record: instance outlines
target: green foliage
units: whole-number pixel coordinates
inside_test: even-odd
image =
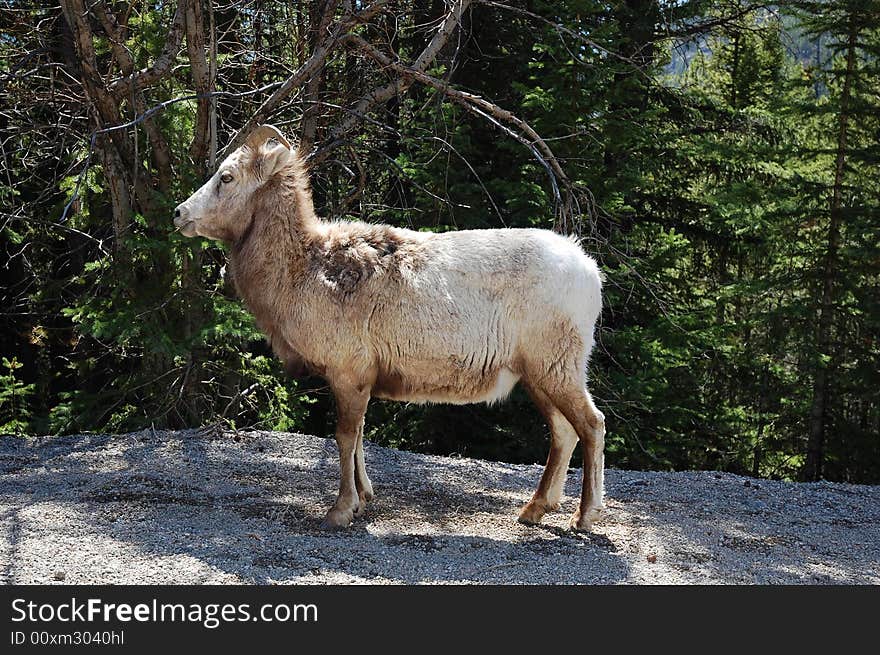
[[[17,377],[16,371],[23,366],[16,358],[9,359],[4,356],[0,362],[5,371],[0,374],[0,434],[22,434],[26,432],[30,422],[31,412],[29,405],[29,398],[34,392],[35,384],[26,384]]]
[[[440,57],[429,73],[512,111],[542,134],[575,186],[591,191],[597,212],[578,227],[584,243],[606,272],[605,306],[590,371],[592,393],[608,418],[607,464],[620,467],[674,469],[707,468],[792,480],[802,473],[819,370],[829,373],[829,401],[824,411],[826,476],[838,480],[880,482],[880,211],[877,1],[796,1],[771,11],[750,2],[535,1],[506,8],[477,4],[469,11],[466,38]],[[10,354],[0,379],[0,431],[67,432],[191,426],[218,421],[236,427],[321,431],[330,426],[326,393],[286,379],[249,314],[228,287],[222,248],[175,236],[168,218],[176,202],[201,183],[202,170],[190,158],[198,102],[172,104],[154,117],[169,146],[175,175],[162,192],[151,179],[151,196],[123,227],[112,225],[112,189],[105,164],[96,157],[80,181],[85,148],[35,130],[9,130],[14,152],[52,154],[8,162],[9,174],[0,179],[0,200],[11,212],[0,228],[6,257],[2,352]],[[313,171],[316,202],[323,215],[386,222],[419,230],[553,226],[554,198],[543,166],[509,135],[430,88],[414,84],[408,93],[387,103],[334,159]],[[547,428],[524,392],[518,389],[508,403],[495,407],[421,406],[374,402],[368,416],[368,438],[396,447],[531,462],[545,457]],[[287,77],[304,55],[300,9],[285,3],[262,3],[251,12],[216,11],[217,29],[250,54],[220,47],[218,60],[225,91],[248,89]],[[387,33],[403,59],[416,57],[441,3],[400,3],[398,22],[358,27],[365,38]],[[351,54],[327,63],[323,104],[344,107],[388,79]],[[137,69],[150,66],[161,49],[174,3],[157,3],[132,12],[126,44]],[[243,123],[266,95],[220,104],[221,142]],[[176,66],[174,74],[149,90],[151,104],[192,92],[187,66]],[[821,348],[817,330],[830,251],[834,263],[831,338]],[[836,177],[841,193],[839,245],[829,249],[830,206]],[[150,175],[158,175],[145,129],[129,133]],[[62,112],[43,102],[28,115],[35,125],[51,125]],[[295,102],[271,119],[296,124],[302,109]],[[79,198],[67,223],[55,221],[79,184]],[[97,58],[108,61],[111,43],[96,40]],[[854,34],[857,57],[848,74],[846,56]],[[0,49],[14,50],[20,33],[12,30]],[[25,52],[64,51],[23,43]],[[78,124],[85,135],[94,127],[85,113]],[[842,133],[844,166],[837,175]],[[42,77],[8,83],[38,85]]]

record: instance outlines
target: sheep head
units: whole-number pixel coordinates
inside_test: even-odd
[[[234,243],[246,229],[253,216],[255,198],[260,190],[277,175],[282,174],[295,157],[291,144],[274,125],[261,125],[253,131],[242,146],[230,154],[221,164],[213,176],[184,202],[177,206],[174,217],[174,225],[182,234],[189,237],[198,236]]]

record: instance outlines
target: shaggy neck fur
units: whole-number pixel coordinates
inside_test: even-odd
[[[275,312],[278,307],[276,295],[293,281],[304,274],[308,264],[308,252],[320,230],[320,221],[314,212],[312,198],[303,166],[297,155],[292,155],[290,162],[272,176],[255,195],[249,220],[244,230],[232,243],[230,263],[236,288],[240,296],[245,300],[262,328],[270,331],[276,320]]]

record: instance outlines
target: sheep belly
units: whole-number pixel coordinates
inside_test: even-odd
[[[520,379],[520,376],[504,366],[500,371],[495,381],[494,385],[485,396],[476,400],[469,402],[484,402],[491,404],[502,401],[510,394],[514,387]]]
[[[521,377],[505,366],[496,374],[488,379],[471,375],[465,372],[456,379],[450,379],[445,384],[433,383],[398,374],[380,373],[372,389],[372,393],[374,397],[420,404],[431,403],[468,404],[485,402],[490,404],[501,401],[507,397]]]

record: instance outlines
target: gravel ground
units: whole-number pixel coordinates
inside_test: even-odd
[[[516,515],[537,484],[542,467],[413,454],[366,444],[367,465],[378,497],[347,532],[323,533],[318,524],[334,498],[337,481],[336,447],[334,441],[287,433],[202,431],[144,432],[125,435],[40,438],[0,437],[0,581],[7,583],[284,583],[307,584],[370,583],[631,583],[635,584],[748,583],[827,584],[880,583],[880,487],[831,483],[803,484],[766,481],[710,472],[661,473],[608,470],[606,474],[607,515],[591,535],[573,534],[564,529],[577,499],[580,471],[571,470],[562,511],[547,516],[539,528],[517,524]]]

